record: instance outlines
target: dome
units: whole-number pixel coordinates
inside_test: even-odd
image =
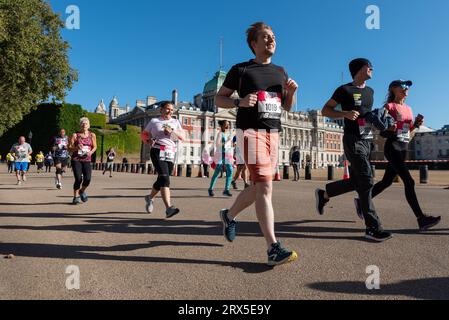
[[[215,75],[213,79],[206,83],[206,84],[203,91],[205,94],[209,92],[216,92],[220,89],[224,82],[226,77],[227,73],[223,71],[218,71]]]
[[[97,107],[95,111],[95,113],[105,113],[106,111],[106,109],[103,98]]]
[[[109,106],[112,107],[117,107],[119,106],[118,101],[116,96],[114,96],[112,100],[113,101],[111,101]]]

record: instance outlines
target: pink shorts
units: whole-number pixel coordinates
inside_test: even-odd
[[[250,179],[253,183],[262,182],[267,182],[272,181],[275,169],[278,162],[279,132],[268,132],[264,130],[255,130],[251,129],[244,131],[244,159],[250,173],[251,178]]]

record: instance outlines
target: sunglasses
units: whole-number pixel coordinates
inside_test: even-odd
[[[408,84],[403,84],[400,86],[403,90],[407,90],[410,89],[410,86],[406,85]]]

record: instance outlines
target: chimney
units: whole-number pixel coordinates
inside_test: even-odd
[[[172,96],[172,101],[174,104],[174,106],[177,106],[178,104],[178,93],[176,89],[174,91],[173,89]]]

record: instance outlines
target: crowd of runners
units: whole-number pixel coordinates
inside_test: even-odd
[[[234,242],[238,234],[237,217],[247,208],[254,204],[257,218],[266,243],[268,265],[273,266],[295,261],[299,255],[293,250],[287,248],[277,240],[275,229],[275,217],[272,199],[273,193],[273,173],[278,164],[278,151],[282,112],[291,110],[296,101],[298,86],[283,67],[273,64],[272,58],[276,50],[276,40],[272,27],[260,22],[252,25],[247,31],[247,43],[255,57],[249,61],[237,64],[232,67],[216,97],[216,105],[222,108],[237,109],[237,131],[232,133],[229,121],[221,121],[213,142],[206,145],[202,155],[205,170],[209,164],[214,170],[208,191],[210,198],[215,196],[215,187],[219,176],[225,174],[226,180],[223,196],[232,197],[231,188],[238,190],[237,182],[241,177],[245,186],[230,207],[219,211],[219,217],[223,226],[223,235],[227,241]],[[337,88],[322,110],[323,115],[329,118],[339,119],[344,118],[344,153],[351,165],[350,179],[333,182],[315,191],[317,213],[323,216],[327,204],[333,198],[346,193],[355,191],[359,196],[354,201],[354,211],[366,224],[366,238],[380,242],[390,239],[393,235],[384,229],[372,200],[391,185],[398,174],[404,183],[406,200],[414,212],[419,230],[424,231],[437,225],[442,218],[427,215],[422,211],[415,190],[415,184],[405,163],[409,143],[414,133],[424,122],[422,114],[414,117],[411,109],[406,103],[413,81],[394,80],[388,87],[388,97],[383,107],[374,110],[374,91],[366,84],[373,76],[373,64],[367,59],[359,58],[350,62],[349,69],[352,76],[352,81]],[[173,102],[165,101],[160,104],[161,116],[151,120],[141,134],[142,141],[151,146],[151,161],[157,173],[157,178],[145,200],[145,210],[151,214],[154,209],[154,202],[159,192],[165,207],[166,218],[171,218],[181,212],[171,201],[170,180],[176,161],[177,143],[186,139],[181,123],[173,117],[175,106]],[[89,119],[81,118],[78,132],[69,137],[63,128],[53,140],[51,150],[46,156],[41,151],[35,159],[40,173],[46,165],[48,173],[55,166],[55,186],[60,190],[63,186],[63,177],[70,161],[74,179],[72,204],[76,205],[88,201],[87,189],[92,181],[92,156],[97,150],[96,135],[90,131]],[[13,145],[7,157],[9,173],[15,171],[18,186],[25,182],[33,149],[21,136],[18,142]],[[384,178],[375,185],[370,160],[374,130],[379,130],[386,140],[384,153],[388,164]],[[112,177],[112,165],[117,154],[112,148],[107,153],[107,164],[103,172]],[[299,150],[294,148],[291,159],[295,174],[294,180],[299,181]],[[236,91],[239,98],[235,98]]]

